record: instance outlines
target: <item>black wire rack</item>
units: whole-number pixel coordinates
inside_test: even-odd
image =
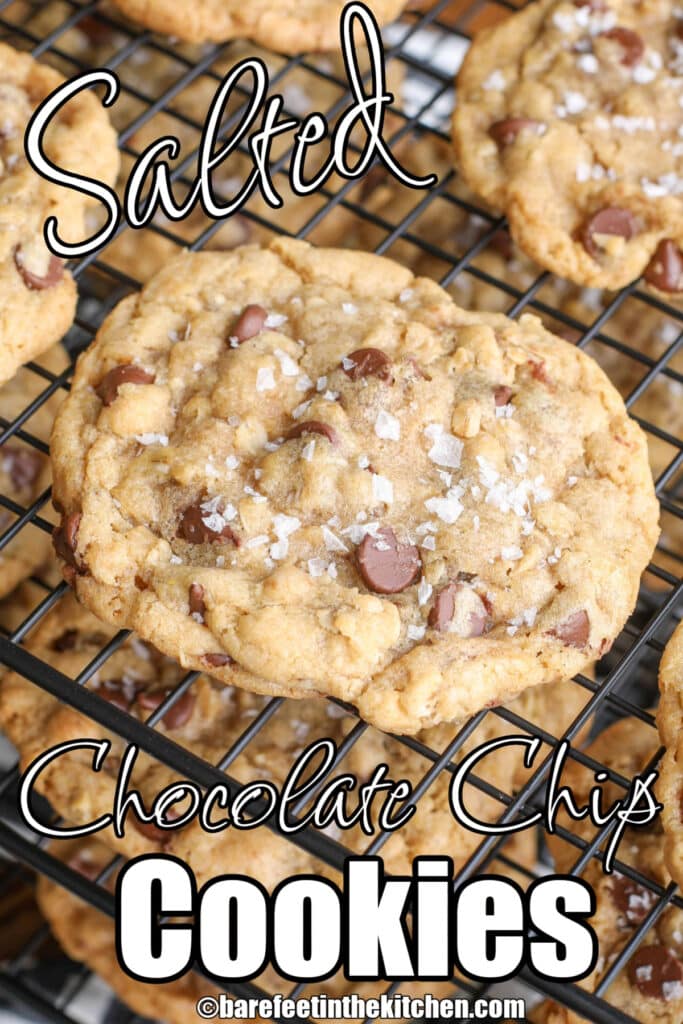
[[[580,737],[590,722],[595,733],[617,718],[634,716],[652,730],[653,766],[661,755],[650,709],[656,697],[656,669],[665,641],[683,612],[683,413],[673,413],[683,394],[683,306],[669,304],[633,285],[614,295],[570,288],[511,252],[503,220],[468,195],[450,166],[448,120],[453,101],[452,80],[473,31],[517,8],[504,0],[441,0],[409,12],[385,32],[389,80],[397,95],[390,120],[391,145],[424,172],[439,171],[439,183],[427,193],[395,188],[376,167],[361,182],[330,182],[314,200],[277,213],[254,200],[235,221],[244,237],[221,242],[224,226],[194,217],[183,226],[157,221],[134,237],[129,227],[106,249],[72,267],[81,291],[78,316],[66,342],[72,356],[89,344],[104,316],[122,297],[139,287],[147,252],[159,262],[175,247],[201,248],[284,233],[326,243],[358,245],[394,257],[441,281],[463,303],[518,315],[531,311],[603,362],[650,441],[664,530],[658,550],[644,577],[637,608],[612,651],[598,666],[595,680],[581,675],[574,683],[585,695],[584,708],[562,736],[555,736],[506,707],[484,710],[459,730],[444,750],[433,750],[417,738],[395,737],[424,759],[424,775],[415,792],[420,799],[441,773],[453,772],[461,748],[487,714],[497,716],[514,730],[542,737],[549,753],[519,791],[508,795],[480,776],[474,784],[500,805],[500,821],[511,821],[541,805],[551,752],[562,739]],[[142,144],[170,122],[185,142],[172,174],[179,188],[189,185],[205,112],[187,101],[201,81],[215,89],[240,47],[184,47],[134,28],[106,3],[75,0],[0,0],[0,35],[71,76],[94,66],[109,66],[121,76],[123,96],[113,113],[124,161],[134,159]],[[202,787],[221,782],[238,791],[229,767],[284,703],[273,698],[216,765],[210,764],[176,744],[155,726],[194,680],[189,674],[144,724],[83,686],[127,639],[125,631],[112,638],[76,679],[68,678],[25,648],[23,639],[62,600],[67,587],[42,574],[33,578],[37,596],[20,620],[0,630],[0,662]],[[52,880],[111,917],[114,899],[103,881],[84,878],[54,856],[19,819],[16,807],[17,764],[10,762],[0,777],[0,847],[6,857],[0,876],[0,906],[25,887],[32,870]],[[83,965],[58,986],[39,955],[49,933],[36,914],[35,924],[7,954],[0,968],[0,995],[31,1019],[65,1023],[79,1018],[78,998],[93,980]],[[550,996],[593,1024],[632,1024],[634,1020],[603,997],[653,923],[670,906],[683,906],[675,886],[663,887],[618,860],[617,869],[653,893],[653,907],[608,967],[594,992],[519,975],[527,995]],[[268,55],[272,83],[294,115],[307,92],[334,117],[348,101],[345,81],[333,59],[304,56],[289,59]],[[37,361],[27,368],[36,379],[36,397],[13,419],[0,417],[0,445],[15,437],[46,453],[45,440],[31,431],[32,418],[52,396],[68,389],[70,369],[55,374]],[[0,550],[33,529],[50,531],[48,490],[27,509],[1,493]],[[506,839],[484,839],[459,872],[457,883],[487,870],[495,859],[530,880],[534,873],[518,863]],[[307,829],[288,839],[337,869],[350,851],[327,835]],[[588,839],[561,829],[562,838],[576,849],[575,873],[602,857],[609,826]],[[454,993],[473,997],[490,994],[487,986],[454,979]],[[276,181],[285,180],[290,150],[284,145],[276,157]],[[359,741],[367,726],[355,720],[343,749]],[[258,983],[231,987],[233,995],[259,994]],[[368,845],[367,853],[380,853],[387,836],[380,834]],[[573,756],[595,771],[604,767],[578,750]],[[613,783],[625,790],[630,781],[610,770]],[[136,1015],[122,1009],[116,1020],[134,1020]],[[223,127],[239,116],[239,99]],[[546,853],[540,836],[540,870]],[[339,712],[353,717],[353,710],[340,705]]]

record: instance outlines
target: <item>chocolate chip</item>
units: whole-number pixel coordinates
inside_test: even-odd
[[[153,822],[142,822],[138,819],[133,819],[134,826],[140,834],[154,842],[164,844],[169,838],[169,834],[168,830],[163,830]]]
[[[123,364],[112,369],[105,375],[96,389],[96,393],[105,406],[110,406],[117,397],[119,387],[126,383],[141,385],[152,384],[155,380],[155,375],[150,373],[140,366],[133,364]]]
[[[331,444],[335,446],[339,444],[339,436],[332,426],[321,421],[317,421],[312,420],[300,423],[291,428],[286,435],[287,441],[298,438],[305,434],[318,434],[326,437]]]
[[[205,520],[211,520],[215,514],[204,511],[199,505],[192,505],[187,508],[183,514],[178,529],[178,536],[192,544],[210,543],[228,540],[238,547],[240,542],[238,537],[227,523],[217,530],[208,525]]]
[[[67,865],[75,872],[91,881],[95,881],[101,872],[102,868],[94,861],[90,860],[84,853],[78,853],[67,860]]]
[[[621,48],[623,52],[621,60],[622,65],[629,67],[635,66],[641,59],[645,51],[645,45],[643,40],[639,34],[628,28],[621,26],[617,26],[601,33],[601,36],[616,41]]]
[[[191,614],[200,616],[203,621],[206,611],[206,607],[204,599],[205,595],[205,591],[203,586],[196,583],[191,583],[189,590],[189,609]]]
[[[264,328],[268,315],[267,311],[262,307],[256,304],[252,304],[247,306],[235,323],[230,333],[230,337],[236,339],[239,345],[258,335]]]
[[[422,566],[418,548],[410,543],[400,543],[391,527],[381,527],[375,537],[367,533],[357,549],[356,558],[359,571],[368,588],[378,593],[387,594],[399,593],[416,581],[420,574]]]
[[[343,372],[353,381],[373,376],[388,383],[392,381],[391,361],[388,355],[380,349],[369,347],[356,350],[348,355],[342,362]],[[353,365],[347,366],[350,360]]]
[[[636,926],[641,924],[657,901],[654,894],[636,882],[622,875],[614,874],[611,885],[611,894],[615,905],[629,924]]]
[[[111,679],[100,682],[96,692],[99,697],[123,711],[128,712],[135,698],[135,689],[134,685],[127,681],[119,679]]]
[[[28,448],[6,445],[0,448],[0,463],[9,476],[13,486],[18,491],[22,491],[31,487],[39,476],[43,463],[43,457],[36,451]]]
[[[24,263],[21,247],[14,249],[14,259],[15,265],[24,283],[28,289],[38,291],[47,290],[57,285],[62,280],[64,273],[64,263],[53,255],[50,255],[47,271],[45,275],[34,274]]]
[[[489,133],[500,149],[513,143],[521,132],[532,128],[535,134],[540,134],[544,124],[537,120],[521,117],[513,117],[492,123],[489,129]]]
[[[78,630],[74,629],[67,630],[54,640],[51,646],[54,651],[61,652],[66,652],[75,649],[79,635]]]
[[[489,241],[489,246],[507,261],[511,260],[514,254],[514,249],[511,237],[505,229],[498,229],[494,234]]]
[[[587,252],[595,259],[599,258],[601,249],[595,240],[595,235],[607,235],[621,237],[627,240],[632,238],[636,230],[635,218],[629,210],[619,207],[606,207],[592,215],[584,224],[580,230],[579,235],[580,240]]]
[[[450,583],[439,592],[429,613],[428,620],[429,627],[438,631],[445,631],[453,618],[455,609],[455,597],[457,590],[456,584]]]
[[[494,389],[494,401],[496,407],[501,407],[508,404],[513,392],[511,388],[507,386],[500,386]]]
[[[79,569],[80,567],[76,557],[77,537],[82,517],[80,513],[73,513],[63,519],[61,525],[54,530],[52,536],[53,544],[56,554],[69,566]]]
[[[683,965],[673,951],[660,944],[644,946],[638,949],[628,964],[628,977],[632,984],[646,997],[666,1000],[671,999],[676,989],[683,981]]]
[[[79,20],[76,26],[87,38],[92,43],[98,45],[102,45],[111,40],[111,29],[106,23],[98,18],[91,15],[86,15]]]
[[[184,692],[161,719],[166,728],[170,730],[179,729],[189,721],[192,716],[196,701],[194,693],[189,690]],[[165,701],[173,690],[169,689],[145,691],[138,694],[137,702],[141,708],[150,711],[154,711]]]
[[[654,287],[664,292],[677,292],[683,290],[683,253],[672,239],[663,239],[659,244],[644,274],[645,280]]]
[[[455,616],[457,607],[459,612],[456,632],[458,636],[465,638],[481,636],[485,631],[488,618],[488,610],[481,597],[471,588],[459,583],[450,583],[438,593],[428,616],[429,627],[441,632],[447,631]]]
[[[590,634],[590,623],[588,615],[584,609],[572,614],[557,626],[551,629],[549,633],[567,645],[581,650],[585,648],[588,642]]]
[[[205,662],[210,667],[215,668],[235,664],[234,660],[230,655],[223,653],[209,653],[201,656],[201,660]]]

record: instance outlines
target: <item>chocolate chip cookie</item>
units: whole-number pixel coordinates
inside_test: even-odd
[[[527,315],[516,321],[460,310],[440,287],[385,259],[358,252],[315,249],[302,242],[279,240],[266,249],[245,247],[228,254],[184,255],[116,309],[78,365],[72,390],[59,414],[52,438],[55,496],[64,516],[54,542],[78,597],[102,619],[130,627],[185,666],[209,671],[228,684],[243,670],[255,691],[304,697],[323,692],[353,703],[367,720],[387,730],[406,732],[465,717],[488,703],[509,699],[529,686],[569,677],[609,647],[634,604],[638,581],[656,543],[658,515],[643,436],[598,365]]]
[[[680,776],[681,750],[681,723],[683,716],[683,622],[674,632],[666,647],[661,659],[659,675],[660,703],[657,715],[657,722],[662,742],[666,750],[660,766],[660,795],[664,806],[662,817],[665,833],[665,853],[669,870],[679,885],[683,880],[683,789]]]
[[[178,980],[160,985],[146,984],[133,980],[119,967],[115,954],[114,922],[42,876],[37,887],[38,902],[56,937],[67,954],[73,959],[84,963],[104,979],[122,1001],[139,1014],[175,1024],[185,1024],[197,1016],[196,1005],[201,996],[218,996],[220,991],[200,976],[191,973]],[[111,856],[105,848],[94,843],[52,845],[51,851],[75,870],[92,879],[110,862]],[[363,998],[376,997],[387,990],[388,982],[347,981],[340,972],[328,979],[313,983],[299,994],[302,999],[318,993],[333,997],[356,994]],[[403,982],[397,991],[407,996],[417,996],[429,993],[436,997],[453,997],[456,991],[451,982]],[[270,967],[253,981],[265,993],[290,995],[293,981],[282,978]],[[265,1024],[265,1019],[258,1015],[249,1019]],[[359,1018],[346,1018],[358,1024],[362,1024]]]
[[[191,5],[179,5],[170,0],[115,0],[116,5],[129,17],[155,31],[193,42],[223,42],[230,39],[247,38],[275,52],[293,54],[309,51],[333,50],[339,47],[339,24],[344,5],[343,0],[289,0],[277,4],[270,0],[252,0],[247,4],[234,0],[199,0]],[[406,0],[372,0],[368,5],[379,22],[383,24],[397,17],[406,5]]]
[[[48,455],[14,434],[0,448],[0,494],[23,510],[30,508],[49,487],[51,479]],[[36,525],[23,526],[18,534],[0,549],[0,597],[6,595],[21,581],[49,559],[51,552],[50,535]],[[49,385],[49,381],[30,369],[22,368],[0,390],[0,415],[9,422],[22,413]],[[58,391],[45,402],[39,408],[24,424],[22,431],[43,442],[48,441],[55,413],[63,397],[63,392]],[[61,373],[68,364],[66,353],[60,346],[55,346],[38,358],[39,365],[55,374]],[[16,522],[17,512],[2,505],[0,509],[0,536]],[[40,509],[40,516],[50,519],[52,511],[49,504]]]
[[[573,3],[568,0],[541,0],[476,37],[457,80],[458,102],[453,124],[455,149],[460,170],[474,191],[507,215],[513,237],[523,249],[542,266],[583,285],[620,288],[643,274],[652,287],[669,294],[683,290],[683,206],[681,192],[683,165],[681,93],[682,25],[679,10],[670,0],[605,0],[598,3]]]
[[[50,254],[43,239],[43,225],[48,216],[57,216],[62,237],[71,242],[83,239],[86,198],[82,193],[58,187],[35,173],[24,153],[24,131],[37,105],[62,83],[60,74],[0,42],[0,227],[0,293],[4,313],[0,327],[0,383],[9,380],[21,365],[46,350],[64,334],[73,321],[77,288],[60,260]],[[103,107],[92,92],[79,92],[59,114],[45,137],[44,154],[56,165],[111,183],[115,180],[118,167],[116,139]]]
[[[24,768],[49,747],[84,737],[109,737],[113,746],[101,773],[90,772],[88,752],[65,756],[42,773],[40,789],[56,811],[72,822],[84,824],[111,810],[124,743],[91,721],[16,674],[8,673],[0,685],[0,724],[19,751]],[[226,871],[247,871],[272,889],[288,872],[299,870],[330,874],[332,870],[263,828],[251,832],[207,834],[194,821],[178,831],[163,832],[130,816],[122,841],[109,830],[99,837],[112,848],[131,856],[164,849],[186,860],[203,880]],[[202,676],[190,685],[157,726],[160,731],[209,762],[217,764],[266,705],[266,699]],[[324,700],[286,701],[226,770],[241,783],[267,778],[280,786],[301,751],[320,737],[330,737],[340,745],[356,721]],[[103,699],[145,721],[184,677],[178,665],[135,637],[109,658],[87,685]],[[390,838],[381,851],[389,870],[399,874],[410,870],[410,859],[420,853],[448,853],[460,866],[478,847],[481,837],[460,827],[449,812],[448,773],[441,773],[418,803],[413,819]],[[44,619],[26,643],[31,652],[73,679],[91,662],[117,630],[100,622],[69,595]],[[406,778],[415,786],[430,767],[426,759],[400,742],[370,728],[355,742],[338,771],[350,771],[364,782],[381,762],[389,765],[391,778]],[[510,707],[518,716],[559,737],[585,704],[587,692],[573,682],[551,688],[541,687],[527,691]],[[477,775],[510,796],[530,777],[516,747],[498,750],[483,762]],[[171,770],[142,753],[132,779],[147,805],[176,778]],[[521,731],[494,714],[488,714],[468,739],[458,758],[491,739]],[[465,796],[470,813],[485,821],[498,820],[503,804],[468,783]],[[507,847],[518,862],[530,866],[536,861],[534,832],[524,831]],[[436,752],[442,751],[455,735],[454,727],[440,726],[421,734],[421,740]],[[331,835],[361,853],[370,839],[357,828],[342,835],[333,828]]]
[[[665,862],[661,825],[657,819],[649,827],[628,829],[618,850],[619,861],[652,882],[652,888],[617,870],[607,875],[597,860],[592,858],[582,876],[596,892],[597,908],[591,922],[599,941],[599,958],[593,973],[579,984],[591,991],[658,902],[657,887],[663,891],[671,881]],[[683,1016],[683,912],[673,904],[653,924],[604,996],[607,1001],[643,1024],[677,1024]],[[608,728],[586,750],[594,759],[628,780],[641,771],[655,758],[659,746],[656,731],[649,725],[631,717]],[[571,787],[576,800],[586,802],[590,789],[596,784],[593,772],[573,761],[563,773],[563,783]],[[548,839],[559,872],[570,871],[581,851],[554,835]],[[546,1024],[569,1024],[580,1019],[566,1011],[549,1003],[538,1019]],[[585,822],[569,822],[564,816],[560,824],[588,839],[596,832],[595,827]],[[609,783],[604,805],[624,794],[623,787]]]

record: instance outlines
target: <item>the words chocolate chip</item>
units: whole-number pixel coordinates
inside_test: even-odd
[[[14,250],[14,259],[15,265],[25,285],[29,290],[40,291],[49,289],[60,283],[64,274],[64,263],[52,254],[50,257],[46,273],[42,275],[34,273],[26,266],[21,247]]]
[[[621,26],[616,26],[600,34],[601,35],[616,42],[622,50],[621,62],[624,66],[631,67],[635,66],[641,59],[645,51],[645,45],[643,40],[639,34],[628,28]]]
[[[287,439],[289,440],[298,438],[305,434],[318,434],[326,437],[332,445],[338,445],[339,441],[339,437],[336,431],[330,425],[320,421],[311,420],[296,424],[286,435]]]
[[[663,239],[659,244],[644,274],[645,280],[654,287],[665,292],[677,292],[683,290],[683,253],[672,239]]]
[[[259,334],[264,328],[268,315],[267,311],[262,307],[255,304],[251,304],[246,307],[235,323],[230,333],[230,337],[236,339],[238,344],[242,344]]]
[[[206,611],[206,607],[204,599],[205,595],[205,591],[203,586],[196,583],[192,583],[189,589],[189,609],[191,614],[198,615],[203,619]]]
[[[580,240],[586,250],[596,260],[600,254],[600,249],[595,236],[602,235],[616,236],[628,240],[632,238],[636,230],[635,219],[629,210],[619,207],[607,207],[593,214],[583,225],[579,234]]]
[[[357,548],[356,557],[358,568],[361,576],[368,588],[378,593],[387,594],[399,593],[415,582],[421,572],[421,559],[417,547],[409,543],[400,543],[391,527],[383,527],[378,530],[375,537],[367,533]]]
[[[219,526],[213,525],[217,514],[203,511],[199,505],[194,505],[187,508],[183,514],[178,529],[178,536],[192,544],[197,544],[229,541],[239,547],[239,538],[228,524],[224,523]]]
[[[35,450],[5,444],[0,450],[0,467],[8,474],[14,488],[18,491],[22,491],[32,486],[39,475],[43,464],[43,457]]]
[[[342,362],[344,373],[353,381],[371,376],[387,382],[392,381],[391,361],[387,354],[376,348],[369,347],[359,349],[346,356]]]
[[[680,997],[678,989],[683,981],[683,965],[673,951],[662,945],[648,945],[638,949],[628,964],[628,977],[632,984],[646,997],[666,1000],[676,996]]]
[[[513,393],[511,388],[507,386],[499,386],[494,391],[494,400],[496,407],[501,407],[507,405]]]
[[[656,896],[651,892],[636,882],[622,875],[614,874],[611,885],[611,894],[615,905],[629,924],[638,925],[643,921],[656,902]]]
[[[124,384],[146,385],[154,383],[155,375],[148,372],[143,367],[132,364],[123,364],[112,369],[105,375],[95,391],[105,406],[110,406],[117,397],[119,387]]]
[[[234,664],[234,659],[229,655],[225,653],[209,653],[201,656],[201,660],[205,662],[209,667],[216,668]]]
[[[68,565],[74,568],[79,568],[76,556],[77,537],[81,519],[81,513],[73,513],[62,520],[60,526],[53,531],[53,544],[56,554]]]
[[[588,615],[585,609],[572,614],[551,630],[550,633],[565,644],[580,649],[586,648],[590,634],[590,623]]]
[[[196,701],[195,695],[189,690],[182,694],[160,721],[170,730],[179,729],[189,721],[192,715]],[[172,691],[168,689],[141,692],[137,698],[137,702],[141,708],[151,711],[155,710],[165,701]]]
[[[492,123],[489,129],[489,134],[501,149],[513,143],[521,132],[526,131],[532,131],[537,135],[541,133],[544,127],[543,122],[529,118],[519,117],[513,117]]]

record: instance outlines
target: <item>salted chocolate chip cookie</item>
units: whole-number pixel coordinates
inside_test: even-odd
[[[593,972],[578,984],[593,991],[616,957],[658,903],[659,895],[671,881],[665,861],[661,824],[657,818],[649,827],[628,828],[617,852],[620,863],[642,877],[643,882],[618,870],[606,875],[599,860],[592,858],[582,875],[596,893],[596,910],[590,921],[598,939],[599,958]],[[671,904],[646,933],[625,966],[604,995],[605,1000],[642,1024],[677,1024],[683,1017],[683,911]],[[629,780],[653,761],[658,749],[658,737],[653,727],[632,717],[609,727],[585,752],[610,770]],[[563,783],[571,787],[575,800],[585,803],[596,780],[592,771],[573,761],[564,771]],[[580,849],[550,835],[548,841],[559,872],[569,871],[580,855]],[[580,1018],[553,1004],[547,1004],[536,1020],[541,1024],[575,1024]],[[597,829],[586,822],[571,822],[563,815],[561,825],[587,839],[592,838]],[[604,806],[624,795],[625,789],[615,783],[608,783]]]
[[[57,216],[62,237],[72,242],[83,238],[87,199],[82,193],[58,187],[35,173],[24,153],[24,133],[36,106],[61,84],[63,78],[54,70],[0,42],[0,292],[3,314],[0,324],[0,383],[10,379],[21,364],[35,357],[61,338],[72,323],[76,301],[76,286],[60,260],[50,254],[43,239],[43,227],[47,216]],[[87,91],[74,96],[54,120],[44,139],[45,156],[54,164],[109,183],[115,180],[119,163],[116,138],[97,96]]]
[[[8,673],[0,684],[0,725],[20,752],[22,770],[47,749],[82,737],[109,738],[113,746],[100,772],[92,772],[89,751],[74,752],[57,760],[41,773],[39,787],[54,809],[69,821],[81,826],[111,811],[119,768],[125,748],[123,741],[16,674]],[[186,860],[203,880],[228,871],[249,872],[271,889],[294,869],[331,875],[333,870],[262,827],[252,832],[205,833],[195,820],[180,829],[165,832],[130,815],[121,840],[110,829],[99,835],[105,845],[128,856],[164,850]],[[230,775],[245,784],[262,778],[281,786],[301,750],[325,736],[341,745],[356,722],[326,700],[286,701],[226,768]],[[218,763],[266,705],[267,700],[239,688],[227,687],[205,675],[192,682],[157,724],[159,731],[210,763]],[[180,683],[184,675],[178,664],[134,637],[107,660],[87,684],[100,698],[145,721]],[[449,854],[460,867],[476,849],[482,837],[459,826],[450,812],[448,796],[449,775],[444,772],[428,788],[409,823],[392,836],[381,850],[389,871],[400,874],[410,870],[410,860],[419,854]],[[115,635],[115,628],[101,623],[68,595],[27,639],[28,651],[74,679]],[[380,763],[388,764],[390,778],[405,778],[416,787],[431,763],[406,744],[370,728],[355,742],[334,773],[351,772],[364,783]],[[569,681],[559,686],[533,688],[511,705],[511,710],[534,726],[559,737],[584,706],[588,694],[578,685]],[[476,775],[510,797],[530,776],[517,745],[498,750],[480,764]],[[145,754],[139,754],[132,780],[149,809],[160,791],[178,779],[172,771]],[[479,724],[458,754],[458,758],[492,739],[523,731],[491,712]],[[488,823],[499,819],[504,805],[470,783],[465,788],[466,807],[473,816]],[[533,866],[536,853],[534,831],[524,831],[506,848],[519,864]],[[441,726],[421,733],[420,740],[439,754],[455,736],[455,727]],[[328,833],[360,854],[371,840],[357,827],[343,834],[331,826]]]
[[[64,515],[54,543],[80,600],[105,621],[130,627],[185,666],[209,671],[228,684],[236,679],[259,692],[303,696],[324,692],[353,703],[368,722],[401,733],[463,717],[539,683],[567,678],[609,647],[633,606],[639,578],[657,540],[657,510],[643,436],[599,367],[579,350],[545,331],[533,316],[520,319],[461,311],[438,285],[380,257],[281,240],[264,249],[245,247],[228,254],[187,254],[169,264],[144,290],[118,306],[78,365],[72,390],[59,414],[52,437],[55,497]]]
[[[488,202],[506,213],[514,240],[539,264],[580,284],[619,289],[641,275],[655,288],[668,294],[683,290],[682,107],[683,24],[677,6],[668,0],[602,0],[598,3],[541,0],[477,36],[458,77],[458,102],[453,125],[457,161],[467,183]]]
[[[662,818],[665,832],[665,853],[669,869],[675,881],[680,885],[683,880],[683,786],[681,782],[681,723],[683,719],[683,622],[674,632],[665,649],[661,659],[659,675],[660,703],[657,715],[657,722],[662,742],[666,749],[660,767],[660,793],[663,804]]]
[[[191,42],[223,42],[230,39],[247,38],[270,50],[293,54],[308,51],[333,50],[339,46],[339,26],[344,4],[343,0],[287,0],[283,3],[275,3],[271,0],[252,0],[247,4],[234,0],[199,0],[191,5],[179,5],[170,0],[115,0],[116,5],[129,17],[155,31]],[[372,0],[368,5],[381,24],[397,17],[405,7],[407,0]]]

